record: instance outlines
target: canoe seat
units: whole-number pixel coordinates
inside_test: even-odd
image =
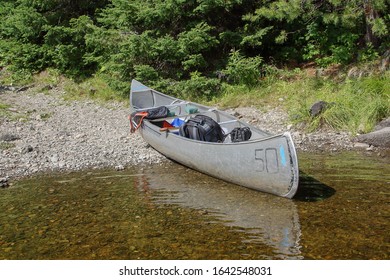
[[[228,124],[236,122],[238,122],[238,120],[227,120],[229,121],[224,121],[217,123],[221,125]]]
[[[162,105],[168,108],[173,108],[179,106],[188,104],[188,102],[181,102],[183,103],[172,104],[166,105]],[[133,107],[137,110],[135,111],[145,111],[156,108],[155,106],[153,107],[140,108],[135,106]]]

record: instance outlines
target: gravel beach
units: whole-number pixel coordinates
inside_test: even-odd
[[[124,103],[115,102],[101,103],[90,100],[66,100],[64,92],[58,88],[50,89],[44,93],[33,87],[23,91],[13,90],[3,87],[0,91],[0,103],[3,107],[0,116],[0,178],[11,178],[28,176],[37,173],[53,171],[68,171],[95,168],[111,168],[119,170],[123,169],[130,165],[161,164],[169,160],[145,143],[138,133],[130,134],[128,120],[129,110]],[[289,123],[287,114],[279,108],[265,108],[260,110],[255,108],[235,108],[227,111],[263,129],[275,133],[290,131],[297,147],[298,151],[337,151],[351,149],[355,147],[347,133],[338,133],[330,131],[320,131],[313,133],[306,133],[297,129]],[[369,148],[362,145],[363,149]]]
[[[47,94],[36,92],[33,88],[23,92],[7,91],[0,92],[0,103],[8,105],[6,116],[0,116],[0,141],[1,145],[0,170],[0,177],[18,177],[30,175],[39,172],[66,170],[75,170],[110,167],[118,169],[122,169],[129,165],[159,163],[167,159],[144,142],[138,133],[130,134],[128,116],[130,110],[120,103],[112,103],[102,104],[92,101],[65,101],[61,91],[52,90]]]

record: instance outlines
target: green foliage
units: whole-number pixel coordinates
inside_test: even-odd
[[[178,83],[173,86],[173,94],[177,96],[183,96],[190,99],[194,100],[203,101],[209,101],[214,97],[220,92],[221,86],[219,79],[212,79],[204,77],[198,72],[193,72],[189,80],[182,81]]]
[[[346,65],[352,62],[368,62],[377,58],[389,47],[390,5],[389,0],[305,0],[201,0],[197,1],[175,0],[82,0],[78,1],[60,0],[26,0],[4,1],[0,1],[0,66],[16,72],[19,79],[51,67],[81,82],[97,75],[121,95],[128,95],[129,80],[135,78],[179,94],[178,87],[185,94],[198,97],[203,89],[206,100],[213,94],[219,94],[221,81],[216,80],[216,73],[221,73],[228,77],[231,84],[253,87],[258,85],[260,77],[267,73],[267,64],[280,65],[313,62],[322,67],[336,63]]]
[[[185,70],[196,70],[201,69],[207,66],[207,62],[202,54],[213,48],[218,44],[218,40],[214,36],[210,35],[212,28],[206,23],[202,22],[189,30],[181,33],[178,38],[178,43],[179,51],[183,56],[182,60],[182,64]]]
[[[345,0],[306,1],[296,0],[275,0],[266,1],[253,12],[246,14],[243,19],[247,22],[243,42],[257,51],[280,59],[291,58],[302,60],[314,60],[323,66],[335,63],[347,64],[356,59],[360,48],[364,48],[363,41],[376,47],[388,48],[389,21],[388,12],[390,4],[387,0],[374,1],[370,0],[349,1]],[[268,53],[268,48],[278,55]],[[295,55],[300,52],[300,55]]]
[[[155,69],[148,65],[136,65],[134,66],[135,74],[135,79],[136,79],[143,82],[144,83],[150,85],[158,80],[159,76],[157,71]]]
[[[366,77],[359,80],[350,80],[342,84],[337,84],[331,81],[327,81],[316,78],[302,80],[290,85],[290,89],[294,91],[294,95],[289,94],[287,105],[291,108],[290,114],[295,122],[302,122],[307,123],[308,130],[313,130],[322,125],[327,125],[335,129],[351,131],[353,133],[371,131],[377,122],[390,115],[390,89],[388,85],[388,78],[374,76],[372,77]],[[309,113],[309,109],[317,100],[323,100],[331,104],[319,117],[312,118]]]
[[[11,149],[15,147],[16,145],[15,143],[5,142],[1,141],[0,144],[0,151]]]
[[[226,74],[229,80],[230,81],[236,84],[242,84],[250,86],[253,86],[259,83],[259,81],[261,74],[261,70],[262,58],[258,56],[250,58],[247,58],[241,55],[239,51],[232,51],[229,58],[226,68],[222,73]]]
[[[66,25],[73,18],[77,18],[82,15],[86,15],[91,17],[94,16],[96,10],[104,7],[109,4],[110,0],[79,0],[75,1],[67,0],[17,0],[16,2],[20,3],[20,6],[24,6],[31,7],[44,16],[50,25]]]
[[[43,29],[47,22],[43,15],[37,12],[34,8],[27,6],[19,5],[21,6],[13,6],[13,4],[1,3],[0,6],[0,38],[5,39],[10,39],[15,40],[22,43],[38,43],[42,33]]]
[[[8,107],[9,109],[10,105],[2,103],[0,103],[0,117],[7,117],[9,114]]]
[[[82,16],[76,19],[71,19],[69,23],[70,27],[60,26],[54,26],[49,28],[44,38],[45,42],[46,51],[53,65],[64,73],[75,76],[88,74],[88,68],[92,66],[85,62],[83,58],[86,52],[85,35],[92,31],[92,21],[86,16]]]
[[[307,43],[307,44],[304,48],[303,58],[307,60],[314,60],[319,65],[323,67],[336,63],[347,64],[352,61],[357,52],[357,45],[358,35],[351,33],[340,33],[340,31],[330,26],[329,29],[321,31],[318,24],[314,23],[307,26],[307,32],[304,39]]]
[[[32,77],[33,74],[38,72],[46,66],[44,58],[44,52],[41,47],[35,44],[27,43],[20,43],[16,41],[12,40],[0,40],[0,67],[6,67],[11,73],[9,79],[9,83],[19,84],[28,83]]]
[[[100,74],[86,79],[80,83],[76,83],[75,81],[69,79],[65,80],[64,85],[65,90],[66,94],[65,99],[73,100],[76,99],[84,99],[86,98],[106,101],[116,99],[123,101],[125,96],[117,95],[107,81],[106,77]]]

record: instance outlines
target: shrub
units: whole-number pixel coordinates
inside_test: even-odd
[[[193,100],[206,101],[211,100],[213,96],[219,95],[221,89],[221,85],[219,80],[215,78],[208,78],[203,76],[198,72],[193,72],[190,79],[188,80],[181,81],[175,84],[171,87],[173,92],[177,96],[179,96]]]
[[[261,77],[261,72],[262,58],[258,56],[254,57],[247,58],[241,55],[239,51],[231,51],[230,55],[226,69],[222,71],[227,76],[229,81],[235,84],[243,84],[249,86],[253,86],[259,83],[260,75]]]

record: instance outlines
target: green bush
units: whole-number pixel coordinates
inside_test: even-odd
[[[268,65],[299,67],[302,63],[313,62],[322,67],[335,63],[346,65],[356,62],[369,62],[388,50],[390,18],[387,12],[390,8],[388,0],[359,0],[355,1],[325,0],[290,1],[284,0],[251,1],[233,0],[226,1],[140,0],[82,0],[78,1],[60,0],[2,0],[0,4],[0,66],[19,73],[19,78],[51,67],[79,81],[98,75],[115,90],[126,96],[131,78],[137,78],[153,85],[159,85],[171,92],[177,85],[184,94],[201,97],[203,91],[207,100],[214,94],[219,94],[221,81],[215,79],[216,73],[224,74],[231,85],[245,86],[249,89],[256,87],[264,80],[264,75],[270,75]]]
[[[0,6],[0,38],[5,39],[11,39],[23,43],[39,43],[45,26],[47,22],[44,16],[33,8],[31,6],[23,5],[14,6],[14,4],[8,3],[1,3]]]
[[[243,84],[249,86],[253,86],[259,83],[261,72],[262,58],[258,56],[249,58],[242,56],[239,51],[231,51],[229,59],[226,68],[223,72],[227,77],[229,81],[235,84]]]
[[[157,71],[152,67],[148,65],[136,65],[134,66],[135,74],[135,79],[136,79],[143,82],[144,83],[150,85],[158,80],[159,76]]]
[[[209,101],[215,96],[219,94],[221,90],[221,84],[219,80],[214,78],[215,79],[208,78],[203,76],[198,72],[193,72],[190,79],[182,81],[176,83],[171,86],[172,92],[175,96],[179,96],[183,97],[187,99],[201,101]]]
[[[65,74],[75,77],[86,76],[96,69],[84,59],[87,51],[86,48],[86,35],[93,31],[93,23],[89,17],[85,16],[82,16],[76,19],[71,19],[69,23],[70,27],[62,26],[53,26],[49,28],[45,37],[45,47],[47,55],[50,59],[52,65],[60,70]]]
[[[11,73],[11,79],[13,83],[22,83],[29,82],[33,74],[38,72],[42,70],[47,66],[45,60],[45,53],[43,49],[39,46],[35,44],[27,43],[20,43],[16,41],[12,40],[4,40],[0,42],[0,67],[6,67]]]

